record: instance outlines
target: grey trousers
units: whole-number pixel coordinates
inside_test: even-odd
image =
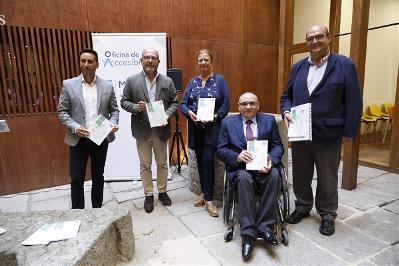
[[[340,159],[341,145],[339,144],[328,145],[311,141],[304,142],[293,142],[291,145],[292,150],[293,172],[293,185],[294,193],[296,198],[295,209],[302,213],[309,213],[313,206],[314,201],[312,187],[312,182],[314,171],[314,166],[316,167],[317,175],[317,185],[315,199],[316,210],[322,219],[331,220],[335,220],[338,207],[338,171]]]

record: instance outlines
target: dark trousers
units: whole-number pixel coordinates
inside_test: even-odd
[[[100,146],[97,145],[87,138],[80,138],[78,145],[70,147],[70,165],[71,187],[71,191],[72,209],[84,209],[85,204],[84,197],[84,184],[86,168],[89,156],[91,160],[91,167],[92,183],[91,196],[92,208],[101,208],[103,199],[104,176],[103,176],[108,146],[107,140],[104,140]]]
[[[317,175],[317,184],[315,200],[316,210],[322,219],[330,220],[334,220],[337,216],[336,212],[338,208],[338,171],[339,167],[341,146],[340,144],[328,145],[312,141],[310,142],[295,142],[291,143],[292,150],[293,172],[293,188],[296,199],[296,203],[295,209],[302,213],[309,213],[313,206],[313,199],[312,182],[314,171],[314,166],[316,167]]]
[[[239,197],[240,223],[240,227],[241,235],[248,235],[255,239],[257,238],[260,233],[274,232],[274,226],[277,216],[277,196],[281,187],[281,179],[278,170],[274,166],[268,174],[262,174],[256,171],[247,171],[243,169],[237,171],[235,176],[238,189]],[[256,205],[256,194],[259,193],[260,202],[258,208]]]
[[[205,201],[209,201],[213,200],[214,182],[214,162],[216,150],[215,146],[205,144],[205,135],[200,131],[203,131],[199,129],[194,133],[195,141],[195,147],[194,149],[196,154],[198,171],[200,180],[201,190],[204,194]]]

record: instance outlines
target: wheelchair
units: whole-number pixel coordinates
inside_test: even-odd
[[[285,168],[281,162],[277,167],[281,180],[281,187],[276,200],[277,208],[276,220],[275,229],[275,233],[276,237],[280,238],[281,242],[287,247],[289,241],[288,234],[286,228],[287,221],[290,213],[289,198],[288,184],[287,179],[287,174]],[[238,205],[238,193],[235,180],[230,184],[225,175],[224,181],[223,204],[223,217],[224,221],[228,228],[224,234],[224,238],[225,242],[231,241],[233,237],[234,227],[237,220],[235,213],[237,211],[239,211],[236,205]]]

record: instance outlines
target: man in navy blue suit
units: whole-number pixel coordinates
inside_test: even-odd
[[[303,218],[308,217],[313,205],[313,194],[311,186],[315,164],[317,172],[317,186],[315,200],[316,209],[322,220],[319,230],[322,235],[332,235],[335,231],[334,221],[337,215],[338,201],[338,170],[340,161],[341,143],[346,142],[352,142],[356,136],[360,121],[362,110],[362,98],[356,68],[352,61],[346,57],[338,54],[330,53],[329,46],[331,39],[327,28],[319,25],[313,25],[306,34],[306,41],[310,56],[293,65],[286,88],[281,98],[281,110],[287,128],[292,121],[290,111],[292,107],[311,102],[312,136],[312,141],[291,142],[293,167],[293,186],[296,199],[294,212],[290,216],[288,222],[294,224],[300,223]]]
[[[281,186],[281,182],[278,170],[274,166],[280,163],[284,151],[275,119],[272,115],[261,113],[257,113],[259,109],[259,104],[257,96],[249,91],[240,96],[238,106],[240,114],[225,118],[222,122],[218,140],[217,155],[226,165],[227,177],[230,183],[234,178],[238,188],[240,217],[240,227],[242,239],[242,256],[245,262],[250,258],[253,250],[255,241],[258,237],[262,237],[266,243],[273,245],[279,244],[274,234],[274,225],[276,221],[276,198]],[[263,167],[258,171],[246,170],[246,163],[252,162],[252,155],[247,149],[247,140],[255,140],[268,140],[268,158],[265,158]],[[260,191],[260,203],[258,208],[256,208],[256,191]]]

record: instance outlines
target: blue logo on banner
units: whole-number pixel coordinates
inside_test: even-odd
[[[136,66],[141,64],[140,60],[139,59],[140,55],[138,52],[134,51],[130,53],[129,52],[113,51],[105,51],[104,55],[105,55],[106,59],[102,60],[104,68],[109,67],[113,67]]]

